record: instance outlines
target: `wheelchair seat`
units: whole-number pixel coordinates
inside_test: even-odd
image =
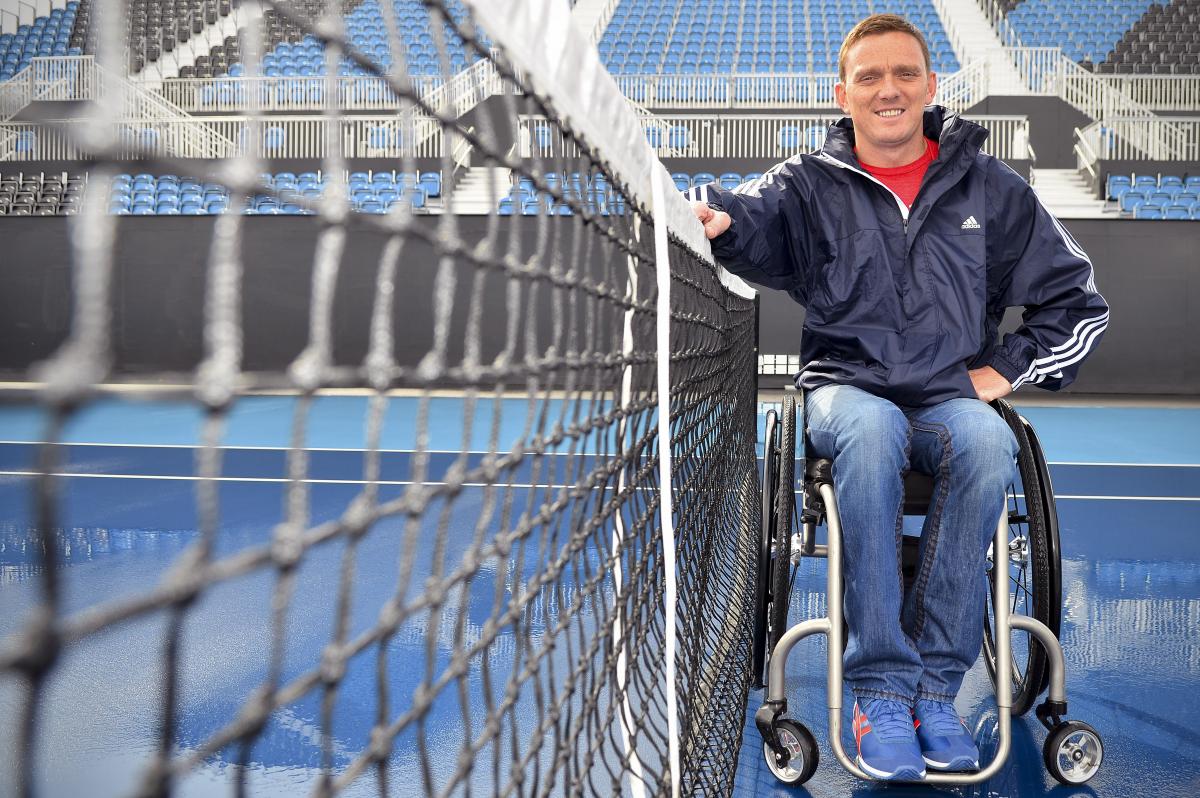
[[[904,515],[925,515],[932,498],[934,481],[932,476],[921,472],[911,471],[905,473],[904,484]],[[821,484],[833,484],[832,473],[832,461],[826,458],[805,458],[804,463],[804,488],[807,507],[812,503],[820,504],[819,488]]]

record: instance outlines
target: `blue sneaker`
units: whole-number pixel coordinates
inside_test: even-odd
[[[979,751],[963,720],[959,717],[952,703],[921,699],[917,702],[914,713],[914,725],[924,762],[932,769],[954,771],[979,770]]]
[[[857,763],[860,768],[876,778],[885,780],[914,781],[924,778],[926,770],[909,708],[900,702],[883,699],[865,699],[861,709],[857,700],[854,706],[853,728],[858,749]]]

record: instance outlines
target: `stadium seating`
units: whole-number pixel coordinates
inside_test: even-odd
[[[603,215],[622,214],[626,211],[623,197],[610,191],[604,176],[590,176],[577,172],[561,174],[549,173],[543,176],[548,186],[563,193],[567,199],[582,202],[588,211]],[[539,190],[529,178],[522,178],[498,204],[497,212],[501,215],[574,215],[571,206],[548,192]]]
[[[230,204],[229,190],[222,185],[185,176],[123,173],[115,176],[109,186],[108,211],[118,215],[205,215],[225,212]],[[37,174],[0,174],[0,215],[71,215],[78,212],[87,178],[82,174]],[[441,197],[442,181],[440,173],[355,172],[348,176],[348,194],[353,212],[385,213],[398,203],[406,203],[415,209],[425,208]],[[309,201],[321,197],[329,181],[329,177],[316,172],[294,173],[283,172],[275,174],[264,173],[259,178],[278,192],[279,196],[256,194],[242,212],[250,215],[303,214],[312,213],[291,200],[301,197]]]
[[[594,177],[589,181],[587,175],[576,172],[559,175],[552,173],[546,175],[546,182],[551,186],[561,186],[566,196],[573,199],[581,200],[590,211],[608,215],[612,213],[622,213],[624,208],[623,200],[611,193],[602,177]],[[572,211],[567,204],[559,202],[553,195],[538,190],[529,178],[522,178],[499,203],[498,209],[499,215],[571,215]],[[743,174],[727,172],[717,176],[708,172],[692,174],[676,172],[671,175],[677,189],[683,192],[692,187],[714,182],[728,188],[759,178],[762,173],[754,172]]]
[[[666,75],[753,73],[791,74],[836,72],[838,48],[852,25],[873,11],[869,0],[842,2],[791,0],[748,0],[743,4],[717,4],[699,5],[679,0],[648,0],[619,4],[598,46],[602,59],[613,74]],[[922,28],[929,41],[934,68],[943,73],[957,70],[959,66],[936,11],[928,0],[902,0],[891,10],[903,14]]]
[[[327,71],[324,48],[318,39],[305,33],[302,27],[268,10],[264,30],[267,40],[262,66],[264,74],[269,77],[299,77],[324,75]],[[442,75],[438,52],[429,28],[429,13],[418,0],[394,0],[396,18],[403,43],[408,75]],[[344,1],[346,31],[355,47],[385,68],[390,67],[397,54],[392,51],[379,0],[367,0],[359,4]],[[220,76],[226,74],[241,75],[241,30],[237,37],[227,37],[222,45],[214,47],[209,56],[198,60],[195,67],[181,70],[180,78]],[[459,72],[478,59],[477,55],[470,51],[449,25],[442,25],[451,74]],[[291,4],[301,16],[315,20],[321,12],[324,0],[300,0]],[[339,74],[364,76],[372,74],[343,57],[338,69]],[[465,18],[465,9],[458,0],[448,0],[447,7],[455,18]]]
[[[1134,24],[1096,66],[1096,72],[1103,73],[1169,74],[1200,75],[1200,0],[1178,0],[1167,5],[1152,4],[1142,17]]]
[[[68,215],[77,212],[86,182],[86,176],[82,174],[0,173],[0,215],[10,216],[37,215]]]
[[[177,44],[189,41],[191,36],[202,32],[205,27],[232,13],[232,9],[240,6],[241,0],[129,0],[127,7],[119,9],[126,12],[127,19],[123,24],[130,72],[137,72],[174,50]],[[79,12],[70,44],[94,55],[99,28],[97,15],[111,8],[115,10],[119,8],[103,1],[79,0]]]
[[[29,66],[33,57],[80,55],[83,51],[71,42],[79,3],[74,0],[61,9],[53,9],[49,15],[38,17],[30,24],[19,26],[15,32],[0,34],[0,82],[5,82]]]
[[[1166,6],[1141,0],[1026,0],[1015,5],[1007,18],[1024,45],[1034,47],[1060,47],[1066,56],[1102,73],[1129,72],[1148,74],[1200,74],[1197,64],[1200,59],[1200,0],[1179,0]]]
[[[1105,199],[1116,203],[1123,216],[1141,219],[1200,219],[1200,175],[1127,175],[1117,174],[1108,176],[1105,185]]]

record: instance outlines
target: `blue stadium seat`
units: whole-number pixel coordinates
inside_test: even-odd
[[[1136,190],[1131,190],[1124,193],[1120,200],[1120,208],[1122,212],[1131,213],[1140,205],[1146,203],[1146,195]]]
[[[736,173],[722,173],[718,180],[720,186],[725,189],[729,190],[734,188],[742,182],[742,176]]]
[[[1119,200],[1124,193],[1132,189],[1132,180],[1130,176],[1126,175],[1109,175],[1106,185],[1106,198],[1112,200]]]
[[[277,126],[269,126],[264,130],[263,139],[263,145],[265,150],[269,153],[282,148],[286,142],[287,138],[284,128]]]
[[[442,188],[442,180],[440,172],[425,172],[420,174],[418,185],[423,190],[427,197],[440,197]]]
[[[779,132],[779,148],[786,153],[792,153],[800,148],[800,131],[798,127],[790,125],[784,125]]]
[[[823,146],[827,132],[827,128],[822,125],[813,125],[806,128],[804,135],[806,148],[812,151],[818,150]]]
[[[691,131],[682,125],[673,125],[667,132],[667,145],[673,150],[683,150],[688,149],[691,144]]]
[[[423,208],[426,204],[426,196],[424,191],[419,188],[414,188],[410,189],[406,189],[401,200],[406,201],[411,204],[413,208]]]

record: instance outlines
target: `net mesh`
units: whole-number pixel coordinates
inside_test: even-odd
[[[552,201],[559,214],[468,217],[450,178],[440,207],[423,213],[402,202],[381,216],[349,212],[344,111],[331,101],[322,110],[323,172],[336,178],[309,206],[317,215],[310,278],[307,338],[287,368],[248,368],[250,307],[243,309],[246,239],[263,233],[239,214],[251,194],[274,191],[257,177],[266,166],[249,145],[210,174],[230,188],[231,211],[215,218],[203,297],[203,353],[191,375],[141,369],[140,381],[182,385],[174,395],[203,410],[193,469],[196,524],[166,571],[83,606],[64,584],[63,569],[79,530],[64,529],[64,497],[72,491],[64,429],[125,375],[121,345],[112,341],[120,229],[99,192],[133,147],[142,167],[187,174],[197,166],[161,151],[139,151],[126,135],[130,88],[114,80],[84,117],[45,125],[74,137],[94,160],[89,199],[72,223],[72,331],[54,356],[31,372],[46,424],[30,489],[37,510],[27,536],[38,593],[4,626],[0,664],[12,712],[6,780],[20,795],[38,794],[56,757],[40,739],[72,699],[57,692],[56,675],[99,644],[153,619],[150,733],[134,760],[139,795],[191,792],[195,772],[235,793],[562,795],[729,794],[745,721],[756,540],[755,301],[715,267],[682,199],[670,193],[653,208],[650,180],[671,180],[650,153],[635,119],[557,3],[423,4],[444,83],[432,92],[411,82],[394,6],[380,6],[390,40],[390,67],[352,45],[335,3],[317,20],[272,1],[268,7],[322,41],[329,70],[326,98],[339,97],[337,65],[345,59],[384,79],[397,100],[393,122],[409,134],[396,154],[399,168],[413,172],[422,141],[441,136],[440,171],[449,178],[457,162],[483,168],[490,198],[525,180]],[[279,518],[255,535],[227,522],[230,419],[249,396],[281,386],[293,392]],[[316,454],[306,445],[322,400],[334,388],[361,389],[361,478],[332,515],[314,510]],[[252,580],[263,606],[228,610],[261,619],[266,629],[243,633],[262,647],[262,669],[223,684],[223,653],[243,645],[236,627],[194,641],[222,587]],[[282,790],[263,775],[273,741],[288,724],[303,726],[316,753],[302,781]],[[112,5],[99,19],[99,64],[117,72],[125,39]],[[401,397],[414,433],[403,458],[383,443]],[[659,482],[659,407],[669,407],[671,491]],[[347,306],[340,298],[350,272],[370,281],[370,305]],[[245,141],[261,141],[271,123],[249,91]],[[666,572],[661,500],[671,498],[676,568]],[[372,264],[350,263],[345,255],[356,237],[384,242]],[[347,317],[364,320],[365,344],[355,349],[338,343]],[[471,54],[473,78],[456,83],[451,64],[457,47]],[[254,17],[248,19],[246,74],[260,73]],[[200,725],[187,716],[196,690],[215,696]],[[679,727],[677,785],[670,768],[670,716]],[[657,363],[670,362],[668,401],[660,403]],[[666,308],[670,351],[658,351],[655,332]],[[668,701],[666,661],[673,656],[678,707]],[[457,438],[455,452],[433,437],[448,421]],[[584,65],[579,91],[551,91]],[[527,146],[545,128],[562,147]],[[666,262],[655,248],[656,223],[667,230]],[[670,269],[669,297],[657,291],[659,269]]]

